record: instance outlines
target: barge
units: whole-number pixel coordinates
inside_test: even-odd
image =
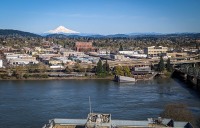
[[[135,82],[136,82],[136,79],[132,77],[122,76],[115,76],[114,80],[117,82],[122,83]]]

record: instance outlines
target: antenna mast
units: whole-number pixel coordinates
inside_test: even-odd
[[[91,114],[91,106],[90,95],[89,97],[89,102],[90,112]]]

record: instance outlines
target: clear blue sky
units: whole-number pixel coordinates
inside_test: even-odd
[[[0,29],[14,29],[32,32],[37,33],[42,33],[55,28],[61,25],[73,30],[84,33],[112,34],[120,33],[149,32],[169,33],[180,32],[200,32],[200,0],[0,0]]]

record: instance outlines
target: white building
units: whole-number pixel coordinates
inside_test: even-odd
[[[112,55],[111,58],[113,58],[113,59],[122,61],[126,59],[125,58],[124,55]]]
[[[82,56],[86,55],[82,52],[72,51],[64,51],[66,52],[62,52],[61,54],[66,57],[71,56]]]
[[[22,65],[33,64],[37,64],[40,63],[36,60],[28,59],[24,59],[18,58],[16,59],[12,59],[8,62],[12,65]]]
[[[130,55],[134,54],[138,54],[138,52],[134,51],[119,51],[119,54]]]
[[[138,51],[119,51],[120,54],[124,55],[128,55],[129,57],[140,58],[146,58],[148,56],[145,54],[139,54]]]
[[[27,54],[22,54],[8,53],[4,53],[5,56],[6,54],[6,59],[9,61],[13,59],[22,58],[31,58],[33,57]]]
[[[139,58],[147,58],[147,55],[145,54],[134,54],[129,56],[132,56],[130,57]]]
[[[33,57],[27,54],[22,54],[8,53],[4,53],[6,56],[6,58],[9,63],[9,64],[14,65],[24,65],[31,64],[35,64],[39,63],[36,59],[36,57]]]
[[[64,69],[64,66],[60,65],[53,65],[49,67],[52,69]]]
[[[110,55],[110,50],[102,49],[104,50],[99,50],[98,53],[100,55]]]

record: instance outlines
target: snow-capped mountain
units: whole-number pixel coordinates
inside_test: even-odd
[[[65,26],[61,26],[57,27],[57,28],[53,30],[48,30],[50,31],[44,33],[48,33],[55,34],[59,33],[70,34],[72,34],[77,33],[75,34],[79,33],[79,32],[72,30],[69,29],[64,27]]]

